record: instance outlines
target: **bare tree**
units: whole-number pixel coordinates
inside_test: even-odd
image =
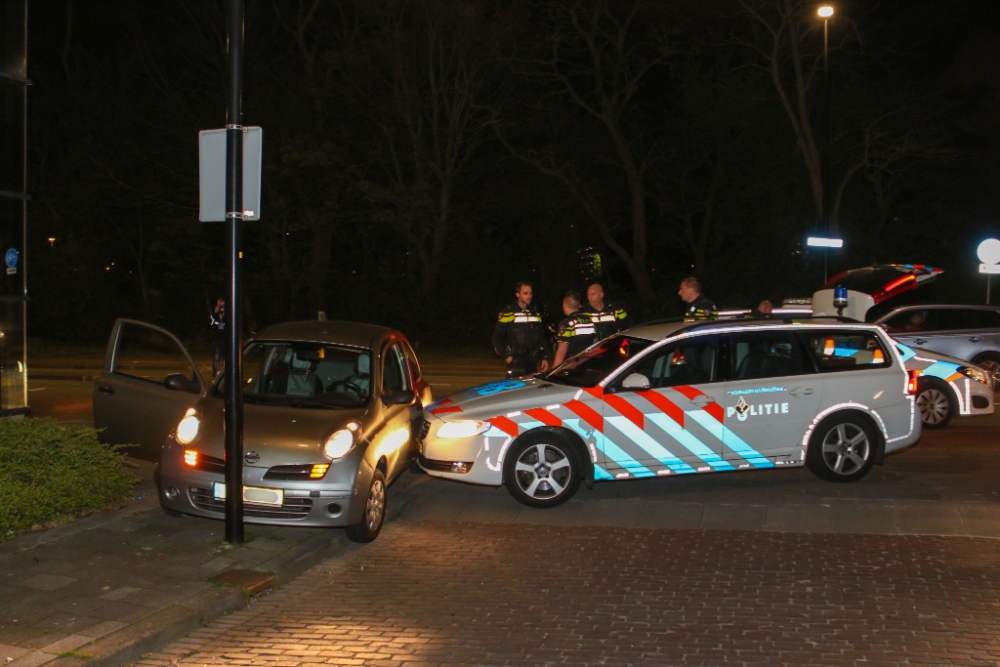
[[[638,112],[637,95],[656,70],[667,63],[673,49],[667,39],[658,10],[660,3],[646,1],[583,0],[572,2],[549,2],[544,4],[551,26],[545,52],[537,58],[523,58],[515,62],[543,81],[571,109],[584,114],[610,149],[597,155],[585,155],[585,151],[559,152],[551,148],[543,150],[516,147],[504,136],[504,142],[515,155],[562,183],[593,223],[603,241],[626,266],[642,301],[653,301],[654,295],[648,266],[648,182],[651,168],[662,155],[658,147],[643,134],[641,124],[629,122]],[[596,172],[611,168],[627,183],[628,201],[624,218],[616,213],[616,206],[603,200],[593,182]],[[618,240],[625,222],[631,243]]]

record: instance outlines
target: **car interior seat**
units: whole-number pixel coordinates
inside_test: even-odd
[[[285,394],[291,396],[313,396],[323,393],[323,385],[319,375],[315,372],[318,364],[318,353],[305,351],[296,351],[292,357]]]

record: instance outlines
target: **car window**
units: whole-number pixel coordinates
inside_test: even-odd
[[[926,309],[915,309],[901,312],[887,319],[884,323],[887,330],[891,333],[899,333],[927,331],[931,323],[928,321],[929,311]]]
[[[719,338],[715,336],[704,336],[681,340],[673,344],[668,344],[644,357],[628,368],[622,375],[620,381],[632,373],[642,374],[649,379],[651,388],[657,388],[699,384],[714,382],[719,378],[718,349]]]
[[[654,343],[648,340],[621,335],[615,335],[601,342],[567,361],[545,376],[545,379],[555,383],[581,387],[594,387],[629,360],[634,358]]]
[[[268,341],[251,343],[243,352],[243,397],[247,402],[286,403],[325,407],[358,407],[368,403],[371,389],[371,355],[367,349],[304,342]],[[220,379],[214,390],[217,395],[224,394],[224,379]]]
[[[390,396],[401,391],[411,389],[409,377],[406,367],[406,362],[398,344],[394,344],[385,352],[384,359],[382,389],[383,396]]]
[[[728,378],[735,380],[748,380],[764,378],[798,375],[815,372],[812,362],[808,357],[800,338],[792,331],[767,331],[765,332],[744,332],[729,336]]]
[[[162,383],[168,375],[181,374],[193,380],[193,371],[191,365],[176,341],[163,332],[141,325],[125,322],[121,326],[112,372],[155,382]]]
[[[410,376],[415,383],[421,379],[421,372],[419,364],[413,351],[408,344],[402,344],[405,356],[410,372]]]
[[[803,332],[807,347],[812,354],[820,371],[825,372],[891,366],[891,356],[874,333],[867,331],[852,331],[840,330],[816,331],[810,330]]]

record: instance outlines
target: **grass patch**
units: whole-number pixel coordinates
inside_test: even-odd
[[[20,419],[2,418],[0,422],[0,541],[14,537],[19,532],[46,526],[57,520],[122,502],[128,499],[138,478],[129,469],[130,465],[118,446],[101,445],[93,428],[81,426],[62,427],[50,419]]]

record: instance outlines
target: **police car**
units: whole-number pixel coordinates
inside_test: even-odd
[[[897,347],[907,368],[919,372],[916,400],[916,405],[925,428],[935,429],[945,427],[953,417],[980,416],[994,414],[994,382],[992,374],[988,370],[973,363],[928,350],[910,347],[898,342]]]
[[[809,320],[677,322],[644,325],[604,340],[547,374],[524,380],[507,380],[469,389],[432,404],[425,413],[428,426],[418,461],[429,475],[484,485],[504,485],[517,500],[531,507],[553,507],[571,498],[581,482],[611,481],[719,472],[806,466],[821,478],[842,483],[861,479],[888,454],[916,443],[922,431],[915,405],[917,371],[906,371],[898,346],[877,326],[818,318]]]

